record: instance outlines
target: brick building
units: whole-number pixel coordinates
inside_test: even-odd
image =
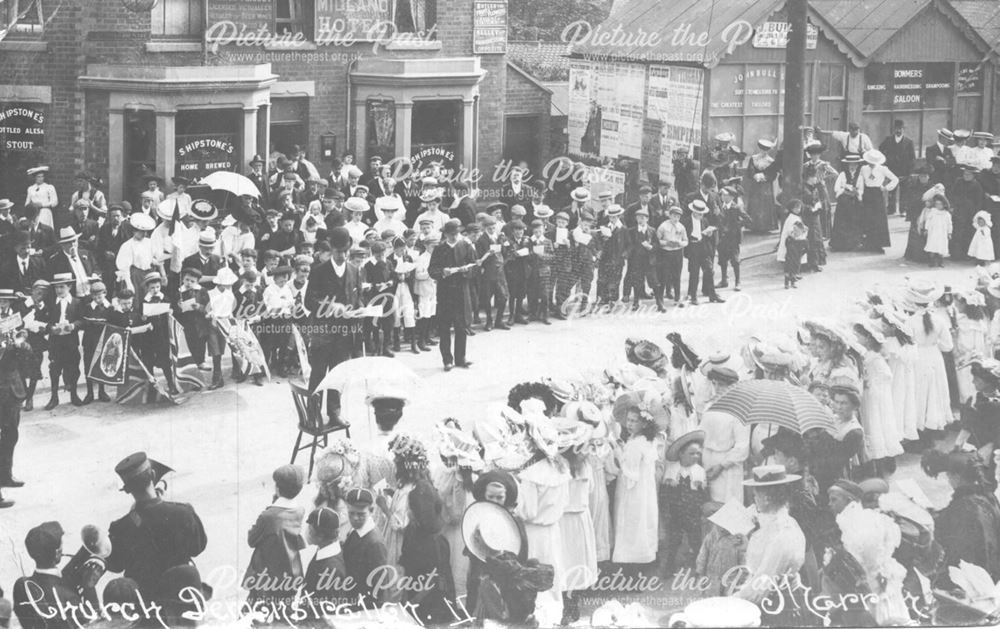
[[[516,117],[530,117],[536,125],[547,125],[550,92],[536,83],[513,77],[496,30],[477,31],[473,11],[496,10],[496,0],[121,0],[0,0],[1,17],[17,24],[0,43],[0,195],[20,203],[27,185],[23,169],[44,162],[52,167],[51,181],[68,194],[73,174],[82,167],[105,179],[110,199],[134,198],[138,177],[147,166],[160,176],[200,176],[221,168],[244,171],[252,154],[286,153],[298,143],[325,176],[334,160],[349,151],[364,169],[371,155],[404,157],[418,168],[435,159],[461,174],[476,168],[489,175],[503,156],[509,88]],[[537,160],[546,160],[547,142],[536,142]]]

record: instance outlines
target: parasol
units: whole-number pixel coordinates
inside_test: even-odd
[[[248,178],[238,173],[227,171],[216,171],[203,178],[200,183],[208,186],[214,190],[221,190],[229,192],[237,196],[249,196],[255,198],[260,198],[260,192],[256,184]]]
[[[336,390],[344,394],[349,391],[362,390],[366,399],[377,396],[396,397],[411,401],[419,385],[419,378],[412,370],[397,360],[385,357],[362,357],[346,361],[341,363],[328,372],[315,391]]]
[[[784,381],[766,380],[753,380],[737,383],[706,410],[729,413],[747,425],[763,423],[784,427],[801,434],[813,428],[820,428],[832,433],[834,429],[834,420],[831,413],[812,395],[804,389]]]

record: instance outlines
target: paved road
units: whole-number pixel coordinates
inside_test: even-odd
[[[27,529],[45,520],[59,520],[67,532],[63,551],[75,552],[80,528],[89,522],[103,527],[129,509],[129,498],[121,492],[113,467],[120,458],[141,449],[178,470],[170,476],[169,497],[193,503],[206,524],[210,547],[197,562],[221,601],[232,601],[239,595],[233,583],[250,558],[244,534],[271,497],[270,472],[287,461],[296,435],[296,419],[286,382],[279,380],[260,388],[243,384],[201,394],[182,407],[94,404],[79,410],[65,404],[52,412],[38,410],[24,415],[15,471],[28,485],[5,493],[18,502],[0,517],[0,582],[8,592],[15,578],[32,566],[22,547]],[[666,314],[621,312],[543,326],[535,324],[508,332],[496,331],[469,339],[473,369],[443,373],[437,353],[399,356],[424,379],[423,395],[409,406],[400,428],[429,436],[434,422],[450,415],[470,424],[492,404],[502,403],[509,388],[520,381],[548,376],[567,377],[624,360],[622,348],[626,336],[642,336],[662,342],[667,332],[678,330],[700,351],[733,347],[753,332],[793,325],[797,319],[818,315],[835,316],[848,313],[870,284],[898,281],[908,274],[926,274],[958,286],[971,275],[972,267],[957,264],[933,271],[902,262],[906,224],[893,218],[894,246],[886,255],[834,254],[825,273],[807,276],[796,290],[783,290],[780,266],[767,254],[745,262],[743,293],[723,292],[727,304],[672,310]],[[935,502],[948,499],[942,483],[929,482],[909,460],[897,473],[918,478]],[[364,438],[367,417],[353,415],[357,438]],[[768,244],[754,244],[753,251],[767,250]]]

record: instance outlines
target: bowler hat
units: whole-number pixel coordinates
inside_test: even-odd
[[[329,231],[328,239],[334,250],[343,250],[349,248],[351,241],[351,236],[347,229],[343,227],[335,227]]]

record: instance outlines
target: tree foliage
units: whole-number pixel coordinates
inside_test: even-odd
[[[559,41],[566,26],[576,21],[583,20],[595,26],[606,20],[611,7],[611,0],[508,0],[510,39],[524,41]]]

